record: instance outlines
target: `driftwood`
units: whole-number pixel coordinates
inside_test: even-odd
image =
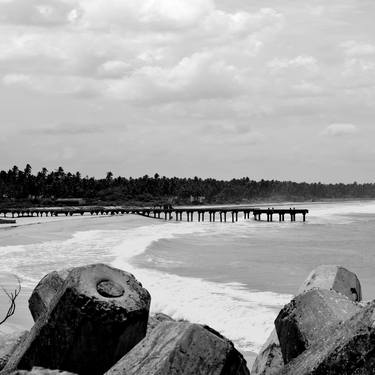
[[[12,291],[9,291],[3,287],[1,285],[1,288],[8,298],[10,302],[10,305],[8,310],[6,313],[4,318],[0,321],[0,325],[2,324],[14,314],[16,306],[15,302],[21,290],[21,284],[19,279],[16,275],[17,283],[18,283],[17,287]]]

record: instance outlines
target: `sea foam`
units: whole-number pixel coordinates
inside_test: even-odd
[[[38,244],[0,247],[0,273],[14,273],[20,277],[24,288],[33,288],[44,275],[52,270],[100,262],[104,262],[133,273],[152,294],[152,311],[166,313],[177,319],[184,319],[210,325],[235,342],[239,349],[246,351],[257,351],[260,347],[273,327],[273,322],[280,307],[289,301],[292,295],[253,290],[241,283],[223,283],[210,281],[199,278],[181,276],[168,272],[168,267],[164,267],[162,271],[153,269],[143,268],[132,261],[134,257],[143,253],[153,244],[161,239],[169,239],[190,234],[206,234],[210,236],[224,231],[234,237],[243,235],[247,231],[259,230],[263,227],[269,230],[278,230],[289,227],[289,223],[264,223],[242,220],[236,224],[226,223],[164,223],[150,220],[150,225],[129,229],[77,231],[71,238],[61,241],[48,241]],[[322,205],[311,205],[308,220],[313,224],[338,223],[342,219],[352,219],[351,215],[358,213],[375,213],[375,202],[357,203]],[[79,229],[79,219],[76,227]]]
[[[183,277],[165,272],[140,268],[132,264],[132,258],[143,253],[151,244],[158,240],[193,233],[203,233],[219,227],[209,223],[200,225],[196,223],[159,223],[126,230],[96,230],[77,232],[69,239],[64,241],[49,241],[38,244],[0,247],[0,256],[7,260],[0,263],[0,273],[14,273],[22,279],[23,288],[33,289],[38,281],[51,270],[99,262],[104,262],[133,273],[151,293],[152,299],[151,311],[156,312],[163,312],[177,318],[210,325],[235,342],[239,349],[255,351],[259,349],[272,327],[278,308],[290,300],[290,296],[270,292],[252,291],[239,283],[218,283],[191,277]]]

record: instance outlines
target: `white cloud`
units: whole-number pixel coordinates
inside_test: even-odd
[[[131,72],[131,64],[118,60],[110,60],[112,61],[107,61],[100,65],[98,69],[98,74],[101,76],[111,78],[116,78],[124,76],[126,74]]]
[[[334,137],[339,136],[352,135],[358,132],[358,127],[355,125],[348,123],[333,123],[335,124],[331,124],[321,133],[324,135],[332,136]]]
[[[52,26],[61,25],[69,23],[69,15],[76,5],[76,0],[14,0],[12,1],[5,1],[0,2],[0,22],[23,25],[35,25]]]
[[[2,82],[6,85],[8,86],[17,85],[30,85],[31,81],[31,77],[24,74],[20,74],[15,73],[6,75],[2,78]]]
[[[303,68],[308,70],[315,71],[318,69],[317,64],[317,59],[312,56],[305,56],[301,55],[290,59],[286,58],[276,58],[269,62],[268,66],[271,70],[278,71],[283,69],[292,68]]]
[[[3,75],[2,82],[5,86],[12,87],[10,86],[24,88],[34,91],[48,94],[65,95],[73,95],[87,97],[95,96],[100,91],[100,87],[95,80],[72,76],[65,76],[57,77],[45,75],[37,76],[33,76],[17,73],[12,73],[4,76]]]
[[[161,139],[172,138],[168,143],[178,144],[176,137],[188,128],[192,134],[185,138],[193,144],[199,144],[204,124],[210,124],[217,129],[218,124],[241,124],[237,132],[213,131],[211,144],[229,141],[233,145],[246,145],[277,137],[280,145],[297,140],[302,147],[311,152],[317,124],[329,124],[332,119],[343,118],[360,120],[362,132],[349,140],[356,142],[370,142],[367,136],[375,114],[373,99],[375,95],[375,25],[372,18],[375,11],[375,2],[346,0],[314,1],[301,0],[298,6],[287,0],[271,0],[260,4],[243,0],[232,2],[218,0],[0,0],[0,93],[4,103],[0,110],[1,118],[19,124],[14,129],[46,123],[57,117],[66,123],[74,123],[77,118],[90,123],[94,117],[100,124],[124,118],[134,126],[128,135],[135,145],[139,137],[143,140],[168,127]],[[325,131],[326,135],[352,134],[357,130],[347,124],[332,124]],[[288,147],[275,146],[267,155],[270,165],[275,166]],[[207,144],[207,153],[215,156],[215,148]],[[16,113],[11,109],[16,106],[25,110]],[[11,155],[11,150],[7,149],[2,154]],[[82,145],[82,153],[87,152],[86,145]],[[196,149],[196,158],[203,156]],[[110,143],[109,138],[106,149],[111,149]]]
[[[241,83],[238,77],[239,72],[237,68],[229,64],[222,60],[216,60],[215,56],[209,53],[196,53],[189,57],[185,57],[175,65],[169,68],[164,68],[156,66],[146,66],[138,70],[128,77],[108,83],[108,87],[107,92],[110,96],[121,99],[140,101],[144,100],[161,102],[168,101],[191,100],[198,100],[204,98],[211,98],[227,97],[239,94],[241,91]]]
[[[245,11],[230,12],[219,9],[213,0],[128,0],[64,0],[64,20],[74,20],[74,24],[47,30],[35,26],[21,11],[36,13],[49,18],[55,11],[55,0],[48,6],[46,0],[31,0],[30,4],[12,8],[24,24],[18,28],[3,27],[0,34],[0,56],[6,73],[11,74],[15,67],[21,73],[29,75],[32,83],[27,86],[40,91],[77,92],[69,89],[75,76],[79,86],[91,80],[87,85],[98,94],[124,100],[149,103],[154,100],[158,102],[185,100],[198,100],[212,96],[217,98],[237,95],[252,85],[249,81],[249,64],[261,51],[264,45],[261,39],[263,31],[268,36],[280,29],[284,20],[282,14],[266,7],[252,13]],[[66,82],[62,84],[63,90],[55,90],[66,77]],[[38,26],[46,26],[41,22]]]
[[[83,22],[90,27],[95,28],[109,28],[118,27],[129,30],[136,28],[145,27],[152,29],[181,29],[193,26],[203,17],[213,11],[215,6],[213,0],[192,0],[188,1],[184,0],[115,0],[81,0],[80,5],[83,12]]]
[[[352,57],[355,56],[368,56],[375,55],[375,45],[370,43],[366,43],[357,41],[348,41],[341,44],[344,49],[345,54]]]

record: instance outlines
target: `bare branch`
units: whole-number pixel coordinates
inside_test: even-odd
[[[16,306],[15,302],[21,290],[21,286],[20,279],[16,276],[18,284],[14,291],[10,292],[3,287],[1,287],[4,293],[8,298],[10,302],[10,306],[4,318],[0,321],[0,325],[4,323],[4,322],[14,314]]]

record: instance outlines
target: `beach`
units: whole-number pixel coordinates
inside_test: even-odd
[[[375,201],[358,202],[308,203],[302,205],[310,210],[306,223],[300,222],[257,222],[241,218],[237,223],[166,222],[133,215],[93,217],[27,218],[17,220],[17,226],[7,225],[0,227],[0,283],[7,287],[15,286],[16,280],[13,275],[18,275],[22,284],[22,290],[17,302],[16,314],[0,327],[2,333],[31,328],[32,321],[27,305],[27,300],[38,281],[47,273],[53,270],[93,263],[106,263],[130,272],[150,291],[152,298],[151,311],[166,313],[176,319],[182,319],[210,325],[230,339],[245,356],[250,364],[273,327],[273,322],[280,308],[289,301],[312,269],[321,264],[340,264],[355,272],[361,281],[365,299],[375,299],[375,257],[373,249],[373,231],[375,224]],[[0,307],[2,315],[7,306],[6,297],[2,294],[0,298]]]

